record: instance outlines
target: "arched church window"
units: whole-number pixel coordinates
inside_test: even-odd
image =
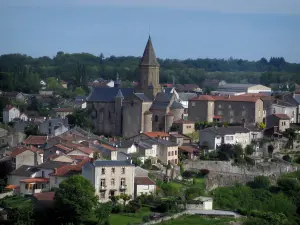
[[[155,122],[158,122],[158,115],[155,115]]]

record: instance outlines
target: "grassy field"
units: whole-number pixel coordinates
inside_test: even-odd
[[[143,217],[151,214],[150,209],[145,207],[141,209],[139,213],[127,215],[115,214],[111,214],[109,220],[110,224],[113,225],[125,225],[129,224],[133,225],[137,225],[141,223]]]
[[[185,224],[192,225],[229,225],[231,221],[235,221],[234,220],[233,218],[214,218],[202,217],[194,215],[192,216],[185,216],[175,219],[160,223],[157,225],[181,225]],[[112,225],[114,225],[113,223]]]

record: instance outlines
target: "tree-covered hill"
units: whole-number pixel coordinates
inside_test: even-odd
[[[51,58],[46,56],[37,58],[19,54],[8,54],[0,56],[0,89],[8,91],[17,90],[25,92],[36,92],[39,88],[39,79],[45,79],[51,77],[56,77],[74,84],[74,86],[85,85],[89,80],[101,77],[105,79],[115,79],[117,71],[123,81],[138,81],[138,73],[137,69],[140,58],[131,56],[123,57],[125,56],[117,57],[113,56],[105,57],[101,54],[98,56],[86,53],[80,53],[70,54],[62,52],[58,52],[55,57]],[[250,61],[239,59],[188,59],[184,60],[168,59],[158,59],[161,66],[160,75],[160,79],[161,83],[172,82],[174,78],[176,83],[195,83],[201,85],[205,79],[222,79],[228,82],[247,83],[261,83],[267,85],[274,83],[300,83],[300,64],[290,63],[286,62],[282,57],[273,57],[269,60],[263,58],[258,61]]]

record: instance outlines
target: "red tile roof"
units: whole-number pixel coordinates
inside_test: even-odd
[[[116,151],[117,149],[113,146],[106,144],[102,143],[101,145],[100,143],[100,146],[107,149],[112,151]]]
[[[49,174],[51,176],[59,176],[63,177],[66,176],[70,176],[77,173],[80,173],[82,169],[82,166],[86,163],[90,161],[90,158],[87,157],[85,158],[75,165],[69,165],[71,164],[64,165],[56,169],[55,170],[54,172]]]
[[[215,96],[205,95],[201,95],[201,96],[190,99],[190,100],[195,101],[223,101],[240,102],[255,102],[260,99],[260,97],[254,96],[242,96],[244,95],[238,96]]]
[[[274,116],[280,119],[286,120],[290,120],[290,117],[285,114],[273,114]]]
[[[47,140],[47,136],[38,136],[30,135],[29,137],[25,139],[23,143],[25,144],[32,145],[41,145],[45,144]]]
[[[73,150],[71,149],[73,148],[69,148],[64,145],[61,144],[57,144],[54,146],[62,150],[67,153]]]
[[[73,108],[54,108],[52,109],[56,112],[73,112]]]
[[[194,122],[187,120],[181,119],[176,121],[175,121],[172,123],[179,124],[194,124]]]
[[[168,134],[164,132],[144,132],[144,134],[148,136],[153,138],[162,137],[169,137],[169,134]]]
[[[27,183],[49,183],[49,178],[35,177],[37,178],[31,178],[20,180],[20,182]]]
[[[15,185],[8,185],[4,188],[6,189],[10,189],[13,190],[17,188],[19,186]]]
[[[32,195],[38,200],[41,201],[52,201],[54,200],[55,192],[43,192],[41,193],[36,193]]]
[[[37,148],[33,146],[20,146],[22,147],[18,147],[13,150],[10,154],[11,157],[15,157],[20,154],[28,150],[29,151],[39,153],[43,153],[43,150]]]
[[[78,147],[78,150],[83,151],[81,152],[85,153],[89,155],[93,153],[95,151],[93,149],[86,147]]]
[[[135,180],[135,184],[138,185],[156,185],[156,183],[148,177],[136,177]]]

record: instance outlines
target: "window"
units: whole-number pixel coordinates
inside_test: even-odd
[[[158,115],[155,115],[155,119],[154,117],[155,122],[158,122]]]
[[[101,170],[101,174],[104,175],[105,173],[105,168],[102,168]]]
[[[115,167],[111,168],[111,173],[114,174],[115,172],[115,168],[113,168]]]
[[[220,109],[217,113],[218,116],[222,116],[222,114],[223,114],[221,110]]]
[[[195,105],[195,102],[191,102],[192,107],[196,106]]]
[[[233,136],[226,136],[225,139],[227,141],[233,141]]]
[[[49,127],[51,127],[52,123],[50,121],[49,123]]]
[[[246,115],[246,111],[242,111],[242,116],[245,116]]]
[[[58,184],[58,179],[59,178],[55,177],[55,184]]]
[[[51,135],[51,128],[48,129],[48,134]]]
[[[168,156],[170,156],[170,152],[168,152]]]
[[[177,151],[175,151],[175,155],[177,155]]]
[[[172,156],[174,156],[174,151],[172,151]]]
[[[125,174],[125,167],[123,167],[122,170],[122,174]]]
[[[276,114],[276,110],[277,109],[273,108],[273,114]]]
[[[120,184],[122,185],[120,186],[126,186],[126,183],[125,178],[121,178]]]
[[[44,171],[42,171],[42,175],[40,176],[45,177]]]
[[[111,179],[111,186],[114,186],[115,184],[115,179]]]
[[[229,114],[232,118],[234,115],[233,111],[230,111]]]
[[[101,179],[100,181],[100,185],[101,187],[105,187],[106,185],[105,179]]]
[[[222,107],[222,105],[220,104],[218,104],[218,108],[221,109]]]
[[[177,159],[175,159],[175,164],[177,164]]]
[[[100,198],[103,199],[105,198],[105,192],[103,191],[104,192],[100,192]]]

